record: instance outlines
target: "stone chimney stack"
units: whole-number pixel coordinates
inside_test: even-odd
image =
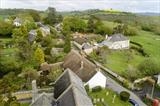
[[[83,69],[84,67],[84,62],[82,60],[81,63],[80,69]]]
[[[38,95],[37,85],[36,84],[36,80],[33,80],[32,83],[32,101],[33,103],[36,99]]]

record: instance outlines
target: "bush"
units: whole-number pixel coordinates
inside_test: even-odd
[[[124,91],[123,90],[120,94],[120,99],[123,101],[128,101],[130,96],[130,94],[128,92]]]
[[[88,83],[85,87],[86,91],[89,92],[89,86]]]
[[[148,58],[146,59],[139,64],[138,67],[139,70],[142,76],[151,76],[159,73],[160,71],[159,72],[160,68],[159,63],[156,59]]]
[[[124,33],[125,35],[129,36],[133,36],[137,35],[138,31],[137,28],[128,26]]]
[[[102,87],[101,86],[97,86],[93,88],[92,87],[92,92],[98,92],[102,90]]]

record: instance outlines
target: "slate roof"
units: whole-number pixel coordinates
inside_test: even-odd
[[[35,30],[30,30],[28,37],[28,39],[30,42],[34,41],[37,35],[37,31]]]
[[[124,41],[129,39],[122,34],[118,33],[119,34],[115,34],[108,38],[108,41],[114,42],[119,41]]]
[[[22,20],[20,18],[16,17],[14,20],[14,22],[22,23]]]
[[[89,49],[93,47],[89,44],[89,43],[85,43],[82,45],[82,49]]]
[[[56,99],[68,88],[71,84],[75,86],[77,86],[77,88],[79,88],[82,92],[83,90],[82,91],[83,87],[83,83],[81,79],[74,73],[69,69],[66,69],[64,73],[55,81],[54,92],[54,96]]]
[[[91,78],[95,75],[97,71],[96,70],[96,65],[91,62],[81,55],[79,54],[80,53],[74,50],[70,50],[72,51],[65,57],[64,62],[62,65],[64,69],[68,68],[70,69],[75,73],[81,78],[83,82],[88,82],[90,79]],[[82,63],[83,61],[83,67],[81,67]]]
[[[29,106],[57,106],[55,105],[56,103],[54,97],[53,99],[53,94],[51,94],[49,95],[43,92],[43,93],[38,96],[37,99]]]
[[[57,105],[60,106],[93,106],[91,101],[87,94],[83,85],[83,83],[81,79],[74,73],[69,69],[66,69],[64,73],[59,77],[55,83],[54,96],[57,100]]]
[[[54,96],[52,95],[46,95],[46,93],[42,93],[37,99],[37,100],[30,105],[32,106],[93,106],[93,105],[90,98],[88,96],[83,85],[83,83],[81,79],[73,72],[69,69],[66,69],[59,77],[55,82],[54,89]]]

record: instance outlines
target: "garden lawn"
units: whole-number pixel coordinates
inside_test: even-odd
[[[21,103],[20,106],[29,106],[31,104],[27,103]]]
[[[105,61],[104,66],[108,67],[108,68],[117,73],[121,75],[123,75],[123,72],[125,72],[129,65],[130,66],[137,67],[144,59],[148,58],[148,57],[144,57],[143,55],[138,52],[134,50],[122,50],[112,51],[111,49],[111,52],[107,54],[106,55],[106,63]],[[142,45],[144,51],[149,55],[149,58],[151,58],[155,59],[159,64],[160,66],[160,36],[157,35],[151,32],[142,31],[141,30],[137,36],[135,36],[129,37],[131,41],[137,42],[138,43]]]
[[[142,45],[145,52],[150,55],[151,58],[155,58],[155,59],[159,60],[159,64],[160,62],[160,36],[157,35],[151,32],[141,31],[140,31],[138,36],[136,36],[130,37],[131,40],[138,43]]]
[[[97,98],[104,98],[104,102],[105,106],[131,106],[129,102],[125,102],[120,99],[119,95],[109,89],[104,89],[98,92],[90,92],[88,93],[89,95],[92,99]],[[104,106],[101,102],[97,102],[93,104],[96,106]],[[112,102],[113,100],[114,95],[116,95],[116,97],[114,103]],[[105,94],[108,92],[108,95]]]

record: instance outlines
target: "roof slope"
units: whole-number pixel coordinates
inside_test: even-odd
[[[110,37],[109,37],[108,41],[114,42],[119,41],[124,41],[129,39],[122,34],[118,33],[119,34],[115,34]]]
[[[40,97],[36,97],[38,98],[29,106],[54,106],[55,102],[56,103],[54,99],[53,98],[53,93],[52,95],[48,95],[45,93],[43,93],[38,96]]]
[[[73,50],[65,57],[63,65],[63,68],[68,68],[70,69],[79,76],[82,80],[82,81],[86,82],[90,80],[91,77],[95,75],[96,71],[96,67],[95,64],[94,64],[81,55],[76,51]]]
[[[54,96],[56,99],[71,85],[76,86],[78,89],[84,93],[85,93],[87,92],[83,90],[83,83],[81,79],[74,73],[69,69],[66,69],[64,73],[55,81],[54,92]]]
[[[91,101],[87,94],[83,85],[83,83],[81,79],[74,73],[69,69],[66,69],[64,73],[57,80],[55,84],[55,86],[54,93],[58,92],[60,93],[56,93],[60,95],[55,95],[53,95],[57,97],[58,96],[57,101],[57,105],[60,106],[93,106]],[[66,84],[65,84],[67,79],[67,82],[69,79],[70,85]],[[58,89],[63,89],[64,91],[62,92]],[[68,86],[67,88],[65,87]],[[66,77],[67,76],[69,77]]]

